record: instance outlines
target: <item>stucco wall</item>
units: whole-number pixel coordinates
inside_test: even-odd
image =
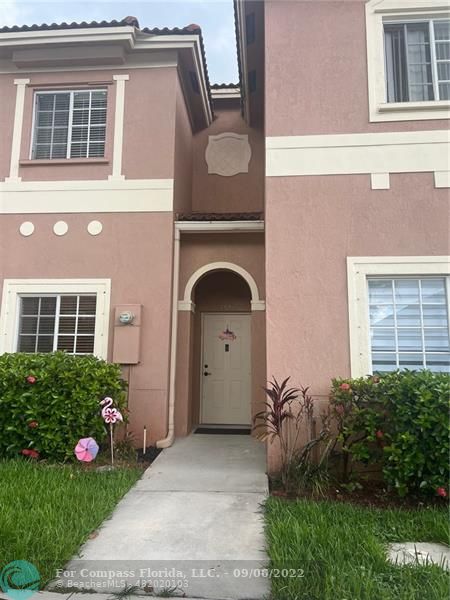
[[[365,10],[365,0],[296,0],[278,0],[265,3],[265,70],[266,136],[397,131],[441,129],[448,127],[448,122],[431,120],[417,122],[369,123]]]
[[[35,232],[29,237],[22,237],[17,229],[24,220],[20,215],[2,215],[0,222],[0,288],[5,278],[111,278],[111,303],[109,349],[108,358],[112,358],[114,307],[119,304],[143,304],[140,364],[123,370],[130,383],[130,393],[131,429],[141,436],[143,423],[147,425],[150,443],[166,435],[167,390],[169,353],[172,256],[172,213],[136,214],[123,213],[116,215],[112,214],[30,215],[26,217],[35,224]],[[69,224],[68,233],[61,237],[54,235],[52,230],[53,224],[62,218]],[[87,233],[86,226],[94,218],[103,224],[103,233],[94,237]]]
[[[176,87],[176,108],[175,131],[174,162],[174,213],[185,212],[190,212],[192,204],[192,157],[193,135],[184,97],[179,80],[177,78]]]
[[[389,190],[371,190],[370,174],[266,177],[266,267],[267,373],[280,379],[291,375],[293,384],[309,386],[316,399],[316,415],[327,401],[331,377],[350,377],[349,310],[347,296],[347,276],[346,259],[350,256],[393,256],[450,255],[449,232],[449,191],[435,188],[433,173],[391,173]],[[448,129],[448,121],[436,120],[369,123],[365,11],[365,0],[277,1],[265,3],[266,64],[266,136],[289,136],[440,130]],[[279,457],[274,447],[269,446],[269,468],[273,469],[278,463]],[[424,152],[419,145],[415,149],[416,153]],[[368,149],[361,147],[362,157]]]
[[[44,164],[33,163],[20,166],[19,175],[24,181],[79,180],[106,179],[112,172],[114,125],[116,86],[112,78],[114,74],[129,74],[129,80],[125,82],[125,97],[122,172],[128,179],[172,178],[174,174],[175,116],[178,80],[176,67],[156,68],[30,73],[21,73],[20,78],[30,78],[30,83],[26,88],[22,131],[20,160],[29,160],[32,135],[33,101],[35,89],[53,89],[60,89],[61,84],[75,90],[77,86],[104,87],[108,90],[107,129],[105,156],[107,163],[86,160],[83,164],[68,161],[64,165],[49,161]],[[18,74],[2,74],[0,78],[0,104],[2,108],[0,120],[0,134],[2,141],[0,152],[0,181],[9,175],[10,156],[16,96],[16,87],[13,83]]]
[[[194,138],[193,151],[193,210],[197,212],[250,212],[263,210],[264,178],[264,138],[262,133],[247,126],[241,115],[239,107],[228,110],[215,110],[215,119],[210,127],[196,134]],[[249,141],[252,152],[248,173],[243,173],[228,177],[208,173],[208,168],[205,158],[205,153],[209,135],[216,135],[225,132],[230,132],[249,135]]]
[[[312,394],[326,400],[332,376],[350,377],[349,335],[346,257],[351,256],[409,256],[450,254],[448,190],[434,189],[432,174],[391,174],[391,190],[379,191],[369,190],[369,179],[366,175],[315,177],[271,178],[267,180],[266,223],[267,372],[279,378],[292,376],[292,384],[310,385]],[[276,455],[271,453],[271,464],[276,464]]]

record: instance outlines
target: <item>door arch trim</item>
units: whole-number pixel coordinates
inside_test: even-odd
[[[195,312],[195,305],[192,299],[192,292],[200,278],[206,274],[213,271],[224,270],[233,272],[241,276],[248,284],[251,294],[251,311],[265,311],[265,301],[260,298],[258,287],[254,278],[248,271],[236,264],[228,262],[213,262],[205,265],[196,270],[190,277],[185,287],[183,300],[178,302],[178,310]]]

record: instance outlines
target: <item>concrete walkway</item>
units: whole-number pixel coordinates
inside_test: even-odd
[[[233,599],[262,600],[269,592],[269,582],[261,571],[266,562],[263,522],[260,506],[267,494],[264,446],[248,436],[195,434],[176,441],[173,447],[165,450],[118,505],[111,519],[103,523],[98,536],[86,543],[80,551],[80,559],[72,560],[58,582],[60,588],[71,588],[77,580],[82,588],[104,592],[116,592],[130,585],[140,586],[138,591],[157,594],[171,590],[173,596],[222,600]]]

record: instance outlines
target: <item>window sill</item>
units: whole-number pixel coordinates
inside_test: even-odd
[[[450,101],[425,101],[421,102],[409,102],[387,103],[379,103],[375,113],[371,117],[371,121],[390,121],[413,120],[446,119],[450,118]]]
[[[19,161],[20,166],[36,166],[63,165],[70,166],[68,165],[101,164],[109,164],[109,158],[74,158],[72,159],[23,159]]]
[[[429,111],[442,110],[446,110],[450,109],[450,101],[432,101],[412,102],[408,102],[386,103],[380,104],[378,108],[379,112],[401,111],[420,110]]]

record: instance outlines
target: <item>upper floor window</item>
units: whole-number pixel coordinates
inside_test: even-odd
[[[423,22],[384,23],[387,96],[387,102],[405,102],[443,100],[450,100],[450,20],[440,20],[436,19]]]
[[[367,65],[368,83],[369,119],[372,122],[389,121],[407,121],[441,119],[448,119],[450,104],[450,6],[438,0],[366,0],[365,8],[366,14]]]
[[[105,152],[107,105],[107,90],[91,90],[51,92],[44,91],[35,93],[34,126],[32,152],[32,159],[57,159],[103,157]]]

